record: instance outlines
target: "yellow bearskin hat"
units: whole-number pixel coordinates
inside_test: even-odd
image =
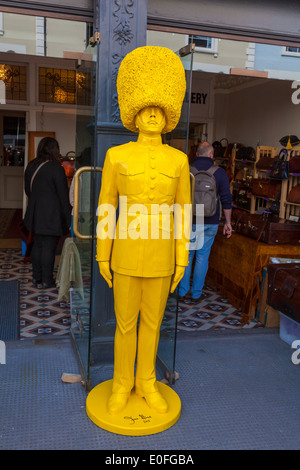
[[[185,71],[180,59],[174,52],[167,48],[154,46],[144,46],[136,49],[127,54],[121,63],[118,74],[117,81],[117,88],[121,119],[124,127],[134,132],[139,132],[135,125],[135,118],[138,112],[144,108],[150,106],[156,106],[161,108],[165,111],[166,119],[166,125],[162,132],[165,133],[172,131],[176,126],[180,118],[182,105],[186,89]]]

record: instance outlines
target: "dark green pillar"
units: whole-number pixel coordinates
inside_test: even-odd
[[[101,41],[99,46],[99,53],[97,67],[97,83],[96,130],[97,150],[96,165],[102,167],[107,150],[111,147],[122,144],[131,140],[136,140],[137,136],[124,128],[120,120],[116,83],[117,74],[120,63],[127,53],[136,48],[146,45],[147,13],[147,0],[95,0],[94,31],[100,32]],[[94,364],[110,363],[112,359],[114,333],[115,329],[115,321],[113,303],[113,294],[99,274],[98,265],[94,260],[92,302],[91,347],[91,358]],[[97,176],[96,192],[95,197],[97,203],[100,184]]]
[[[95,0],[97,5],[96,12],[98,18],[97,22],[101,37],[101,41],[99,49],[98,73],[97,120],[98,150],[97,163],[101,166],[103,163],[107,149],[114,145],[118,145],[132,139],[136,138],[135,134],[129,133],[125,129],[120,121],[117,92],[116,87],[116,80],[119,66],[125,55],[135,48],[146,45],[147,11],[147,0]]]

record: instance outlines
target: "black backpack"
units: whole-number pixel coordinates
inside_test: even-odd
[[[195,186],[193,206],[193,215],[196,215],[196,204],[204,204],[204,217],[210,217],[216,214],[218,197],[215,177],[214,176],[215,171],[220,167],[216,166],[212,166],[207,170],[199,170],[195,167],[191,166],[190,169],[191,173],[194,175],[195,181]]]

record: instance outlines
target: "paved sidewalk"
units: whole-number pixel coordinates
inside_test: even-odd
[[[292,349],[279,338],[278,330],[249,331],[187,334],[179,333],[177,344],[177,370],[180,376],[173,387],[182,400],[182,412],[179,421],[166,431],[155,435],[139,437],[116,435],[97,427],[87,416],[85,410],[86,391],[80,383],[68,384],[61,382],[63,372],[79,373],[78,365],[69,338],[34,340],[28,339],[6,343],[6,364],[0,365],[0,449],[38,449],[49,450],[102,449],[116,453],[126,450],[172,450],[177,453],[181,450],[248,449],[300,449],[300,365],[293,364],[291,360]]]

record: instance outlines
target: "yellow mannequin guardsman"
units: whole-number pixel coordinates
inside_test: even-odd
[[[169,405],[159,392],[156,381],[155,366],[160,327],[170,289],[172,293],[181,279],[188,262],[189,230],[190,220],[186,220],[188,227],[185,232],[183,225],[183,215],[184,205],[190,205],[190,183],[188,159],[183,152],[162,144],[161,134],[170,131],[177,126],[186,89],[185,73],[180,60],[173,52],[166,48],[145,46],[134,50],[123,59],[118,74],[117,85],[121,118],[125,127],[139,134],[137,142],[132,142],[109,149],[104,164],[98,210],[107,207],[119,208],[119,216],[116,228],[106,228],[104,222],[108,212],[98,211],[97,244],[97,257],[100,273],[112,288],[112,269],[116,321],[114,371],[112,393],[108,402],[108,413],[117,414],[124,409],[134,385],[136,394],[144,397],[149,407],[160,413],[166,413]],[[174,205],[180,213],[170,214],[170,208]],[[135,359],[136,363],[136,374],[134,382]],[[137,335],[138,316],[139,326]]]

